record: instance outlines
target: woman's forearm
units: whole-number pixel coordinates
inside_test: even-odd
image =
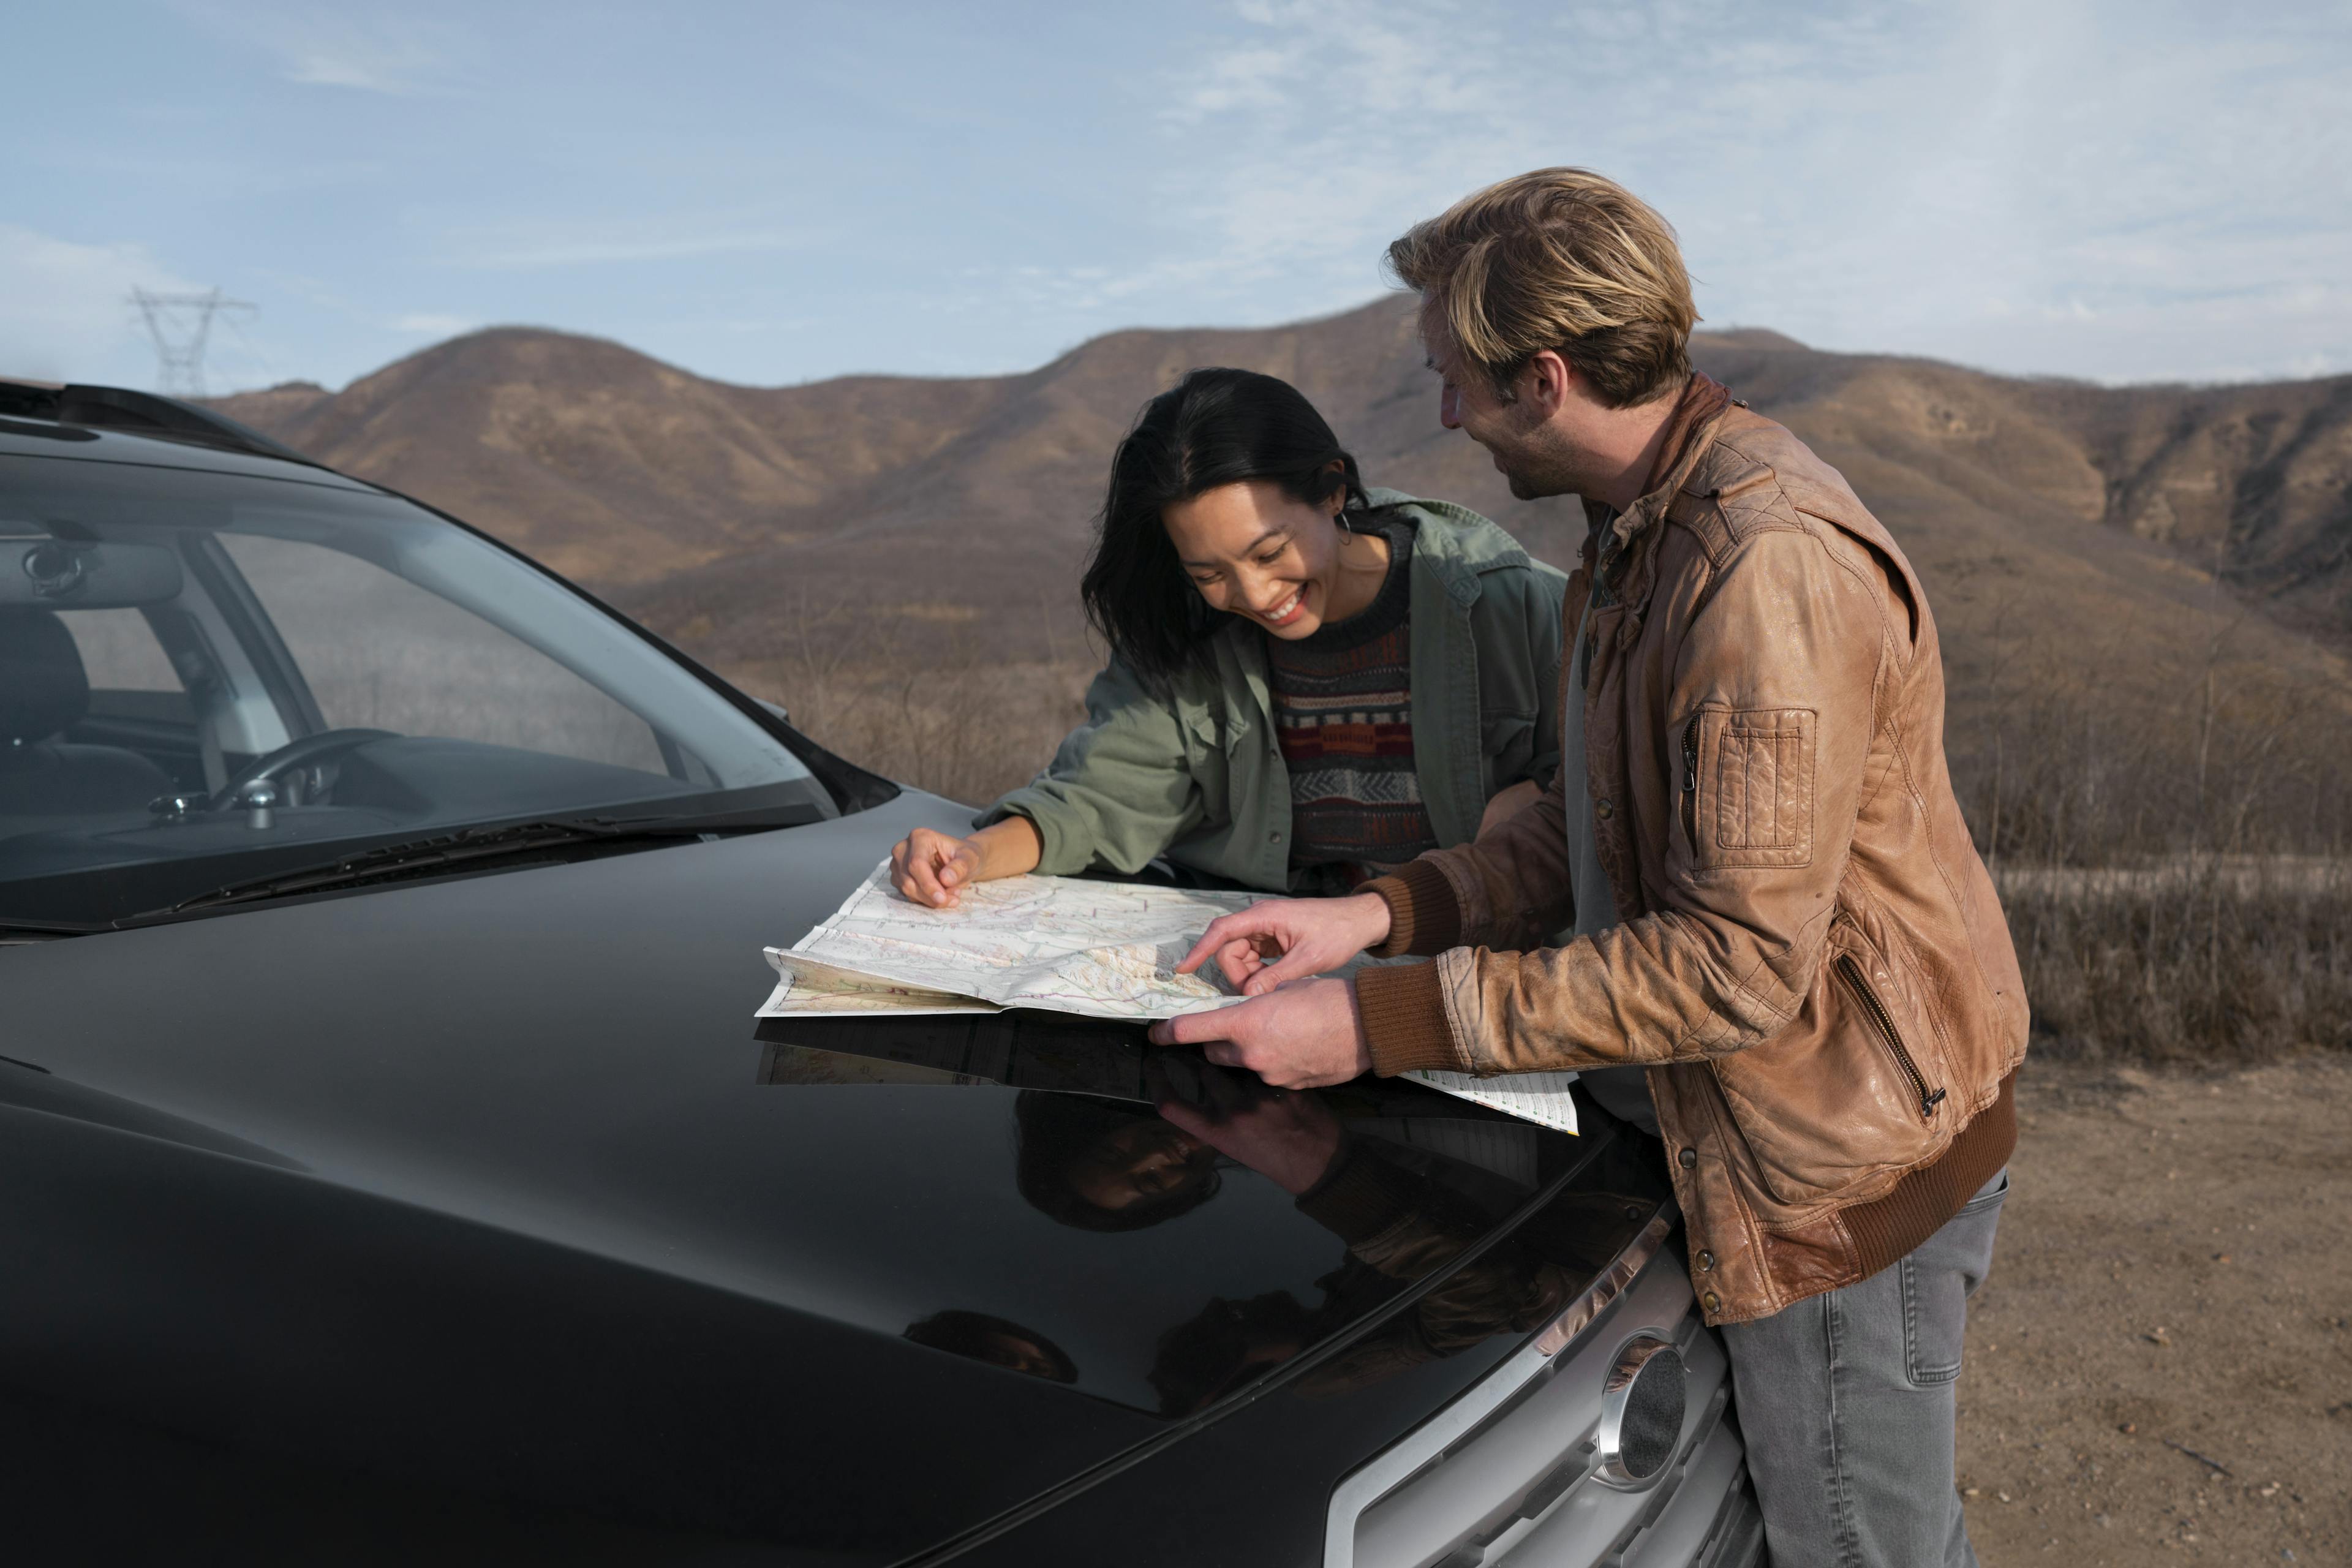
[[[1042,859],[1042,840],[1034,825],[1026,816],[1015,814],[974,832],[967,841],[979,852],[982,863],[974,879],[984,880],[1023,874],[1034,870]]]

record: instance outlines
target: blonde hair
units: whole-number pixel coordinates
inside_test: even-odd
[[[1681,389],[1690,373],[1686,343],[1698,319],[1675,231],[1654,210],[1612,180],[1585,169],[1555,166],[1516,176],[1469,195],[1441,216],[1415,226],[1388,248],[1389,266],[1402,284],[1423,295],[1424,310],[1447,328],[1454,347],[1504,395],[1535,353],[1551,349],[1570,363],[1609,407],[1631,406]]]

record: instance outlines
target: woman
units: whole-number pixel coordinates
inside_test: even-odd
[[[1111,658],[1087,694],[1087,717],[1037,779],[985,811],[966,838],[919,828],[893,850],[893,883],[910,900],[947,908],[970,883],[1028,871],[1138,873],[1158,857],[1219,880],[1275,892],[1338,893],[1433,847],[1459,844],[1528,801],[1558,763],[1556,687],[1563,575],[1532,562],[1504,531],[1466,509],[1363,487],[1354,462],[1306,397],[1282,380],[1245,371],[1205,368],[1150,402],[1118,449],[1082,596]]]

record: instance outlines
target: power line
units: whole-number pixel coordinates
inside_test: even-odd
[[[129,299],[141,310],[158,354],[160,391],[167,395],[200,398],[206,395],[203,364],[212,325],[216,314],[257,311],[254,304],[226,299],[217,288],[203,293],[167,294],[134,288]]]

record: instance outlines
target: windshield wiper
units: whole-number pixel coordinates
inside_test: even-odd
[[[163,920],[199,910],[305,894],[341,890],[383,882],[491,868],[501,861],[545,858],[570,847],[623,847],[803,826],[822,818],[813,806],[782,811],[737,812],[698,816],[627,818],[592,817],[555,819],[470,828],[378,847],[347,857],[217,888],[167,907],[125,917],[111,923],[118,927]]]
[[[109,929],[105,926],[79,922],[37,921],[0,917],[0,944],[49,941],[87,934]]]

